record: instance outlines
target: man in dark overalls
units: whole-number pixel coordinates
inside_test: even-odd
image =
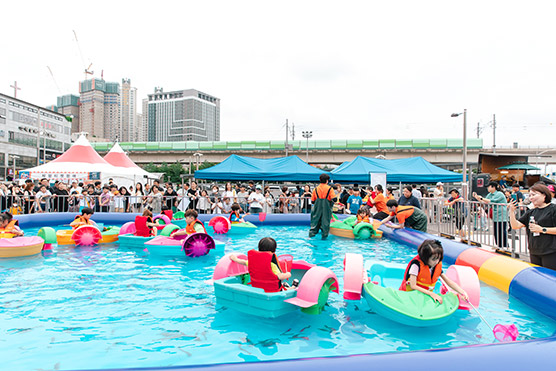
[[[330,178],[328,174],[320,174],[320,184],[315,189],[312,194],[312,199],[313,205],[311,211],[311,225],[309,233],[309,237],[314,237],[320,229],[322,234],[322,238],[325,239],[328,237],[332,212],[333,203],[332,199],[336,197],[335,193],[331,186],[328,185]]]

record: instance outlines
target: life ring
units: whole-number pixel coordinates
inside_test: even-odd
[[[215,249],[215,243],[211,236],[205,233],[194,233],[190,235],[189,234],[182,244],[182,248],[184,251],[186,256],[191,257],[197,257],[202,256],[208,254],[210,249]]]
[[[173,224],[168,224],[161,230],[160,235],[163,236],[170,236],[172,232],[173,232],[180,229],[181,228]]]
[[[96,244],[102,239],[102,235],[99,229],[94,226],[90,225],[84,225],[79,227],[72,233],[71,238],[75,243],[76,245],[81,246],[91,246]]]
[[[223,234],[229,232],[231,228],[231,224],[228,218],[226,218],[222,216],[214,216],[209,222],[209,226],[213,226],[214,233],[219,234]]]

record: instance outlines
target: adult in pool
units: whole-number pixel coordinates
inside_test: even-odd
[[[311,225],[309,233],[309,237],[314,237],[321,229],[322,237],[325,240],[328,236],[330,228],[330,222],[332,215],[333,200],[336,196],[332,187],[328,185],[330,178],[328,174],[321,174],[319,178],[321,183],[313,191],[311,199],[313,203],[313,206],[311,210]]]
[[[397,200],[390,200],[386,203],[388,210],[391,214],[380,222],[379,226],[383,224],[387,223],[395,217],[398,219],[399,224],[394,224],[390,223],[385,226],[396,229],[403,228],[404,226],[424,232],[427,232],[428,219],[426,214],[419,208],[412,206],[399,206]]]

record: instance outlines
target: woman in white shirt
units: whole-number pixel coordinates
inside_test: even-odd
[[[235,189],[233,189],[232,184],[229,182],[227,182],[225,186],[225,189],[222,194],[222,198],[227,197],[230,199],[232,204],[236,202],[237,202],[237,195]]]
[[[271,194],[270,191],[267,190],[265,193],[265,199],[263,205],[263,212],[268,214],[272,213],[272,208],[274,203],[274,199]]]

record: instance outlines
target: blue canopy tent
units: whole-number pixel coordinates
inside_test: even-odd
[[[210,168],[199,170],[195,172],[195,178],[200,179],[223,180],[249,180],[282,181],[318,182],[320,174],[325,173],[325,171],[312,167],[296,156],[268,159],[260,159],[232,154],[221,163]]]
[[[458,182],[462,180],[462,175],[454,172],[443,169],[430,163],[421,157],[415,157],[403,159],[388,160],[384,159],[379,159],[357,156],[354,160],[344,163],[330,173],[334,182],[355,183],[369,183],[369,173],[387,173],[387,183],[435,183],[439,181],[446,182]]]

